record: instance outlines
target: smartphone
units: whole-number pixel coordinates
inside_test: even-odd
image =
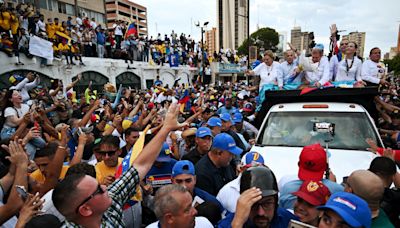
[[[80,126],[77,131],[77,135],[80,136],[82,134],[82,130]]]
[[[21,197],[23,200],[24,201],[27,199],[28,195],[28,194],[24,186],[16,185],[16,189],[18,193]]]

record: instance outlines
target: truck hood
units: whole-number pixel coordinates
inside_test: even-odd
[[[278,181],[280,181],[282,177],[290,175],[297,177],[298,171],[298,163],[300,154],[302,150],[302,147],[290,147],[268,146],[253,146],[251,150],[259,153],[263,156],[265,165],[267,165],[274,173]],[[364,169],[368,169],[371,162],[377,155],[368,151],[350,150],[328,149],[329,161],[329,166],[332,172],[336,175],[337,183],[342,183],[343,177],[349,176],[354,170]]]

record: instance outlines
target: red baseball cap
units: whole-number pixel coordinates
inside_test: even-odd
[[[308,180],[310,181],[304,181],[299,190],[297,191],[292,194],[301,198],[307,202],[315,206],[318,206],[325,205],[331,194],[329,190],[322,182],[323,181],[314,181]]]
[[[299,164],[298,162],[299,169],[298,176],[300,180],[311,180],[318,181],[322,179],[325,171],[327,167],[327,156],[325,151],[323,147],[319,144],[311,144],[313,145],[304,146],[302,151],[300,155]]]

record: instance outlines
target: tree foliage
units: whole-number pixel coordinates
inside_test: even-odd
[[[389,60],[384,60],[384,63],[388,65],[388,71],[390,72],[394,71],[394,75],[400,75],[400,54],[397,54],[393,59]]]
[[[263,48],[265,50],[269,50],[276,51],[278,43],[279,43],[279,37],[278,33],[274,29],[267,27],[258,30],[250,35],[250,46],[257,46],[257,49]],[[249,39],[246,39],[238,49],[238,53],[241,54],[248,55],[248,47]]]

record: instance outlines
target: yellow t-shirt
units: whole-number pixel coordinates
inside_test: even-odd
[[[54,39],[56,38],[55,33],[57,29],[54,23],[50,24],[46,24],[46,28],[49,40],[50,39]]]
[[[17,17],[15,15],[11,15],[10,26],[11,24],[11,31],[13,35],[17,34],[19,26],[19,22]]]
[[[115,176],[115,174],[119,165],[122,163],[123,159],[124,158],[118,158],[118,162],[117,166],[113,167],[109,167],[105,165],[104,161],[97,163],[95,167],[96,173],[96,178],[100,184],[104,184],[104,179],[108,176]]]
[[[45,178],[43,174],[41,173],[40,169],[38,169],[36,170],[30,174],[30,177],[34,179],[37,183],[42,184],[45,182]],[[69,167],[70,166],[64,166],[64,164],[61,170],[59,178],[60,180],[64,179],[66,173]]]
[[[0,12],[1,15],[0,20],[0,27],[5,30],[10,30],[10,24],[11,16],[10,12],[6,11],[2,12]]]

